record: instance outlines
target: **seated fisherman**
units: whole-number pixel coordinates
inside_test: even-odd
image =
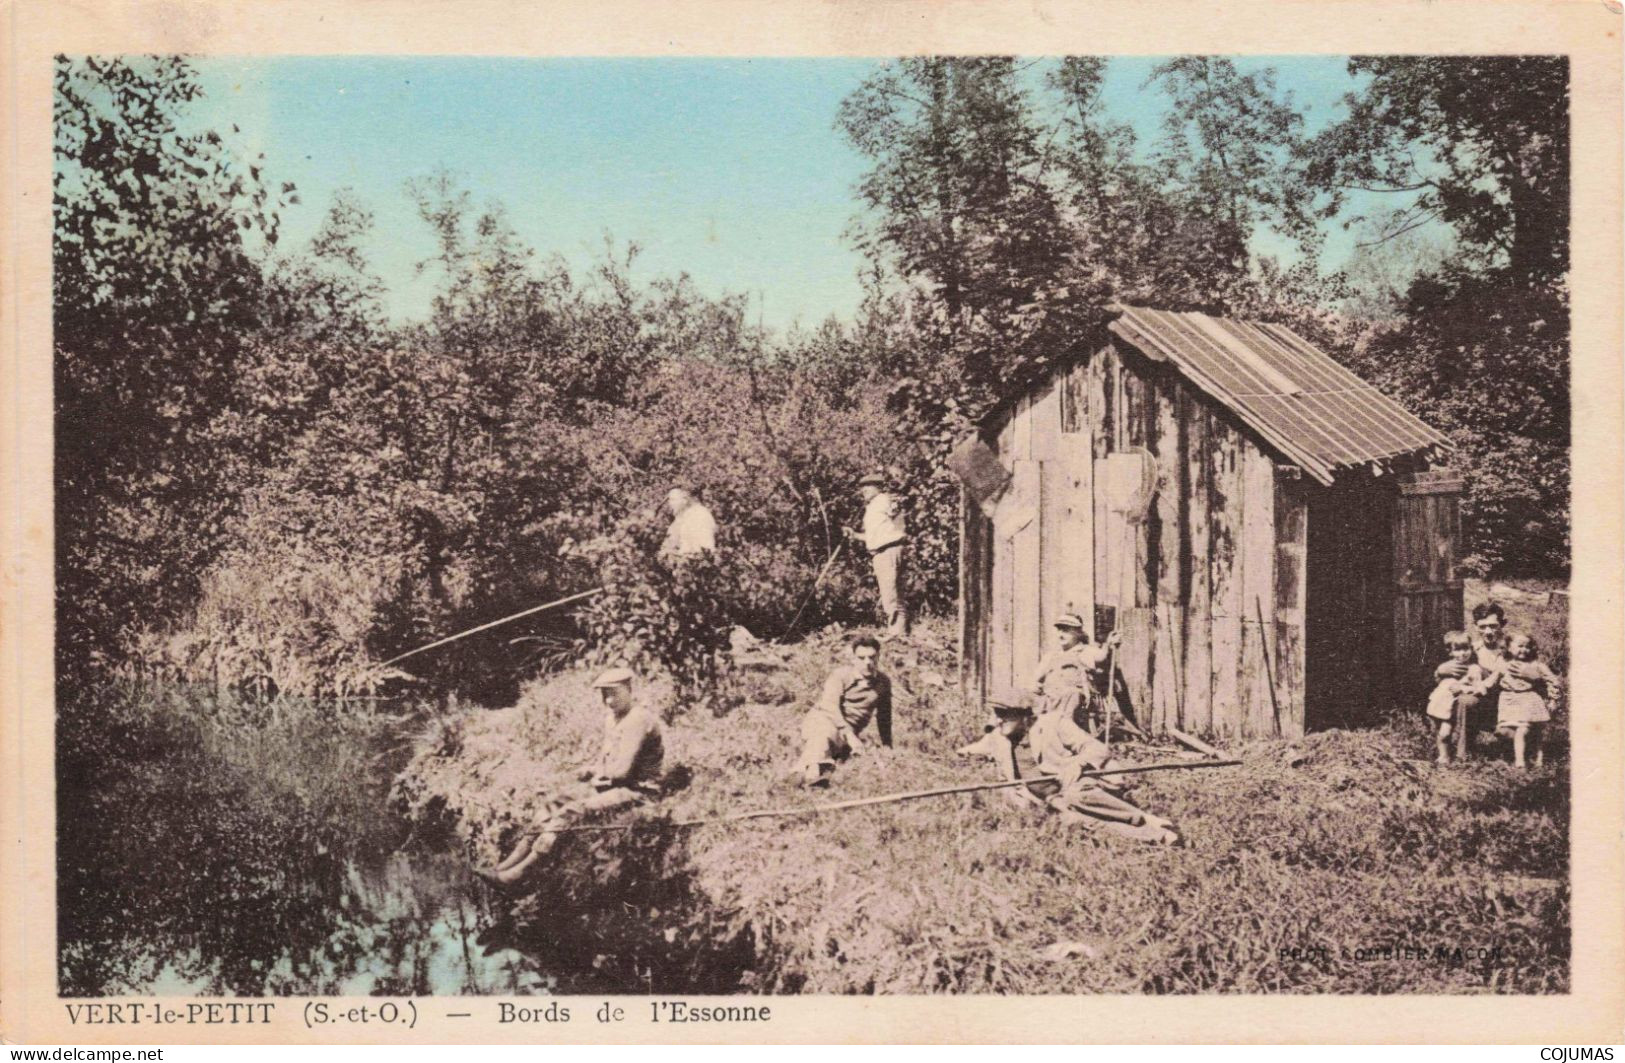
[[[859,636],[851,641],[849,662],[835,667],[826,681],[818,701],[801,722],[803,748],[797,767],[803,786],[826,785],[837,761],[859,755],[866,746],[859,735],[873,718],[880,742],[891,747],[892,688],[889,678],[878,669],[879,641],[871,636]]]
[[[1075,614],[1064,614],[1053,624],[1057,634],[1058,648],[1044,655],[1039,665],[1034,688],[1037,715],[1042,716],[1057,712],[1091,725],[1103,717],[1102,707],[1109,680],[1108,663],[1111,649],[1120,642],[1120,633],[1113,631],[1101,646],[1090,645],[1084,621]]]
[[[608,670],[592,683],[606,708],[602,748],[596,765],[581,770],[576,781],[590,785],[591,789],[563,802],[549,802],[535,820],[535,833],[526,835],[487,877],[504,884],[516,882],[556,844],[560,829],[583,820],[642,805],[660,794],[664,750],[663,731],[654,713],[633,701],[633,673],[625,667]]]
[[[1122,766],[1110,758],[1109,749],[1083,729],[1069,716],[1055,711],[1034,719],[1031,695],[1019,690],[1006,690],[989,698],[989,703],[999,720],[999,728],[959,753],[993,758],[1003,779],[1025,778],[1017,752],[1024,738],[1028,742],[1032,764],[1038,773],[1051,776],[1011,790],[1014,800],[1051,809],[1061,814],[1063,822],[1106,831],[1123,838],[1172,845],[1179,840],[1169,820],[1146,813],[1118,795],[1124,787],[1120,777],[1090,776],[1085,773]]]

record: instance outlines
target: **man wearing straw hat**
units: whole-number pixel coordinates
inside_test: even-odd
[[[1016,752],[1025,738],[1036,774],[1050,776],[1010,791],[1015,801],[1046,808],[1059,813],[1064,822],[1130,839],[1158,844],[1175,844],[1178,840],[1170,821],[1145,812],[1119,796],[1123,786],[1121,777],[1093,776],[1085,773],[1122,767],[1111,758],[1109,749],[1064,713],[1051,712],[1034,719],[1032,695],[1022,690],[1008,689],[994,693],[987,702],[999,721],[998,728],[960,753],[985,755],[994,760],[1003,779],[1018,779],[1034,773],[1024,773]]]
[[[870,556],[887,630],[886,639],[906,636],[909,624],[905,600],[907,530],[906,521],[895,496],[885,491],[886,479],[880,472],[871,472],[859,478],[858,488],[865,505],[862,532],[848,528],[848,533],[862,541]]]
[[[487,877],[503,885],[519,881],[556,843],[560,829],[582,820],[642,805],[660,795],[664,754],[663,730],[656,716],[634,700],[632,688],[634,677],[629,668],[617,667],[600,674],[593,684],[606,708],[601,752],[595,764],[580,771],[577,782],[589,784],[592,791],[565,802],[548,802],[535,821],[536,833],[526,835]]]
[[[1120,641],[1120,634],[1114,630],[1100,647],[1091,645],[1083,618],[1068,612],[1054,622],[1058,647],[1043,656],[1039,664],[1034,687],[1037,715],[1044,716],[1056,711],[1087,726],[1092,725],[1101,714],[1101,702],[1108,687],[1110,652]]]

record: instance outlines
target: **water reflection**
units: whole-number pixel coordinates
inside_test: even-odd
[[[493,922],[485,897],[459,854],[412,839],[386,808],[388,777],[402,729],[312,713],[275,733],[232,734],[232,716],[194,693],[147,690],[62,706],[58,720],[59,926],[63,995],[175,994],[242,995],[435,995],[547,992],[553,983],[518,951],[482,948],[478,938]]]

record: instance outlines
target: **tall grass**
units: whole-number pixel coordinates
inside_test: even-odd
[[[610,989],[863,993],[1562,992],[1569,986],[1568,779],[1563,753],[1527,776],[1489,758],[1442,771],[1427,764],[1432,738],[1419,721],[1405,718],[1383,729],[1250,744],[1236,750],[1243,767],[1141,776],[1134,799],[1175,821],[1187,844],[1173,850],[1123,844],[1014,806],[996,794],[964,795],[818,815],[632,834],[571,836],[533,897],[512,905],[513,933],[532,950],[548,950],[572,985]],[[454,822],[476,860],[492,861],[558,780],[593,754],[599,717],[583,674],[534,684],[514,709],[463,716],[455,746],[422,747],[396,788],[411,814]],[[810,801],[791,784],[799,718],[843,648],[837,631],[825,631],[760,663],[740,678],[747,703],[726,716],[679,714],[670,731],[670,755],[693,775],[654,815],[687,818]],[[827,801],[985,777],[985,767],[957,762],[946,752],[978,733],[982,712],[957,700],[950,636],[942,629],[922,632],[911,648],[888,648],[883,663],[897,684],[896,747],[840,768]],[[1128,750],[1143,763],[1170,751]]]
[[[358,838],[384,853],[403,839],[387,815],[378,783],[393,724],[327,704],[292,700],[267,703],[204,691],[129,684],[63,695],[57,717],[58,921],[61,992],[68,996],[150,991],[154,985],[184,985],[202,992],[260,995],[285,991],[314,992],[343,980],[362,960],[360,949],[345,951],[363,923],[343,909]]]

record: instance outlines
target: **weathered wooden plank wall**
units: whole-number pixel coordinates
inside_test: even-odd
[[[1210,548],[1207,560],[1210,584],[1210,615],[1212,623],[1210,668],[1212,731],[1222,737],[1233,737],[1242,733],[1244,716],[1241,695],[1243,592],[1240,569],[1240,547],[1245,513],[1242,474],[1245,441],[1228,420],[1209,410],[1210,443],[1208,457],[1211,474],[1209,489]]]
[[[1156,522],[1155,593],[1154,598],[1150,722],[1158,729],[1182,724],[1184,597],[1188,566],[1182,562],[1187,545],[1181,513],[1185,459],[1179,415],[1179,389],[1176,381],[1166,374],[1156,378],[1153,415],[1156,421],[1150,448],[1155,459],[1156,485],[1152,515]]]
[[[1115,355],[1108,350],[1099,353],[1086,364],[1087,402],[1085,412],[1093,466],[1097,473],[1104,468],[1104,462],[1115,446],[1114,417],[1115,395]],[[1118,603],[1115,561],[1121,550],[1107,518],[1106,494],[1099,483],[1099,475],[1093,475],[1090,480],[1094,489],[1091,507],[1093,516],[1093,595],[1096,605],[1116,607]],[[1092,624],[1093,616],[1084,619]]]
[[[1117,627],[1123,638],[1116,652],[1119,670],[1128,693],[1131,711],[1144,723],[1153,706],[1152,682],[1156,641],[1154,609],[1156,555],[1152,545],[1151,513],[1144,519],[1132,519],[1108,506],[1108,521],[1118,547]],[[1111,351],[1119,395],[1114,428],[1114,451],[1148,453],[1151,433],[1154,427],[1154,386],[1144,359]]]
[[[1308,513],[1309,483],[1287,470],[1277,470],[1275,495],[1275,681],[1282,713],[1281,732],[1288,735],[1301,735],[1305,729],[1305,674],[1304,643]]]
[[[977,616],[966,620],[966,693],[984,693],[993,686],[1030,684],[1039,657],[1052,641],[1052,622],[1065,611],[1092,619],[1096,605],[1111,607],[1124,640],[1117,659],[1133,711],[1143,723],[1236,737],[1301,734],[1306,721],[1309,527],[1308,510],[1314,486],[1290,479],[1229,413],[1195,390],[1168,366],[1149,361],[1136,351],[1110,346],[1013,406],[996,442],[1001,458],[1015,475],[1009,494],[1037,514],[1030,524],[1014,530],[976,515],[967,517],[966,565],[979,565],[988,575],[979,592],[966,575],[962,592]],[[1155,494],[1143,521],[1130,521],[1108,506],[1104,469],[1109,455],[1134,449],[1148,453],[1155,471]]]
[[[1030,459],[1018,459],[1014,463],[1012,489],[1016,492],[1025,513],[1031,513],[1031,518],[1014,529],[1010,539],[1013,579],[1011,683],[1022,688],[1030,688],[1036,680],[1036,666],[1044,648],[1041,612],[1041,597],[1044,575],[1041,566],[1041,556],[1043,499],[1040,463]]]
[[[986,676],[983,686],[986,690],[1002,689],[1012,684],[1014,600],[1013,555],[999,520],[995,519],[990,534],[991,554]],[[1018,405],[999,431],[996,449],[1007,467],[1013,470],[1015,461],[1026,460],[1026,454],[1018,452],[1015,447],[1015,423],[1021,412]],[[1002,508],[1016,504],[1014,497],[1016,486],[1013,481],[998,504]]]
[[[1061,379],[1053,379],[1049,386],[1035,392],[1029,416],[1032,428],[1031,454],[1036,467],[1037,521],[1038,526],[1037,561],[1038,570],[1035,621],[1037,648],[1040,655],[1048,646],[1052,624],[1062,611],[1058,602],[1063,592],[1057,581],[1065,546],[1061,531],[1064,518],[1065,499],[1061,463],[1063,450],[1061,424]]]
[[[1211,493],[1212,473],[1208,458],[1212,424],[1203,402],[1189,390],[1181,388],[1179,402],[1181,423],[1184,430],[1183,454],[1185,473],[1181,486],[1181,505],[1186,514],[1184,522],[1186,544],[1182,552],[1182,566],[1187,570],[1183,636],[1181,642],[1183,653],[1183,728],[1205,733],[1213,729],[1211,689],[1212,641],[1211,575],[1208,563],[1211,547]]]
[[[1059,613],[1074,613],[1088,620],[1092,618],[1095,604],[1094,569],[1093,454],[1087,419],[1088,384],[1086,368],[1079,366],[1066,373],[1061,386],[1060,431],[1057,437],[1058,458],[1053,474],[1046,479],[1046,498],[1054,497],[1060,508],[1053,525],[1045,525],[1046,543],[1056,539],[1055,562],[1046,568],[1046,578],[1054,589]]]
[[[1282,734],[1282,720],[1274,678],[1277,636],[1275,630],[1275,459],[1251,444],[1244,447],[1242,481],[1244,519],[1239,561],[1241,571],[1242,603],[1242,645],[1241,694],[1244,734],[1265,736]]]
[[[988,612],[993,570],[992,521],[961,492],[960,586],[960,696],[978,704],[986,697],[987,661],[989,635]]]

